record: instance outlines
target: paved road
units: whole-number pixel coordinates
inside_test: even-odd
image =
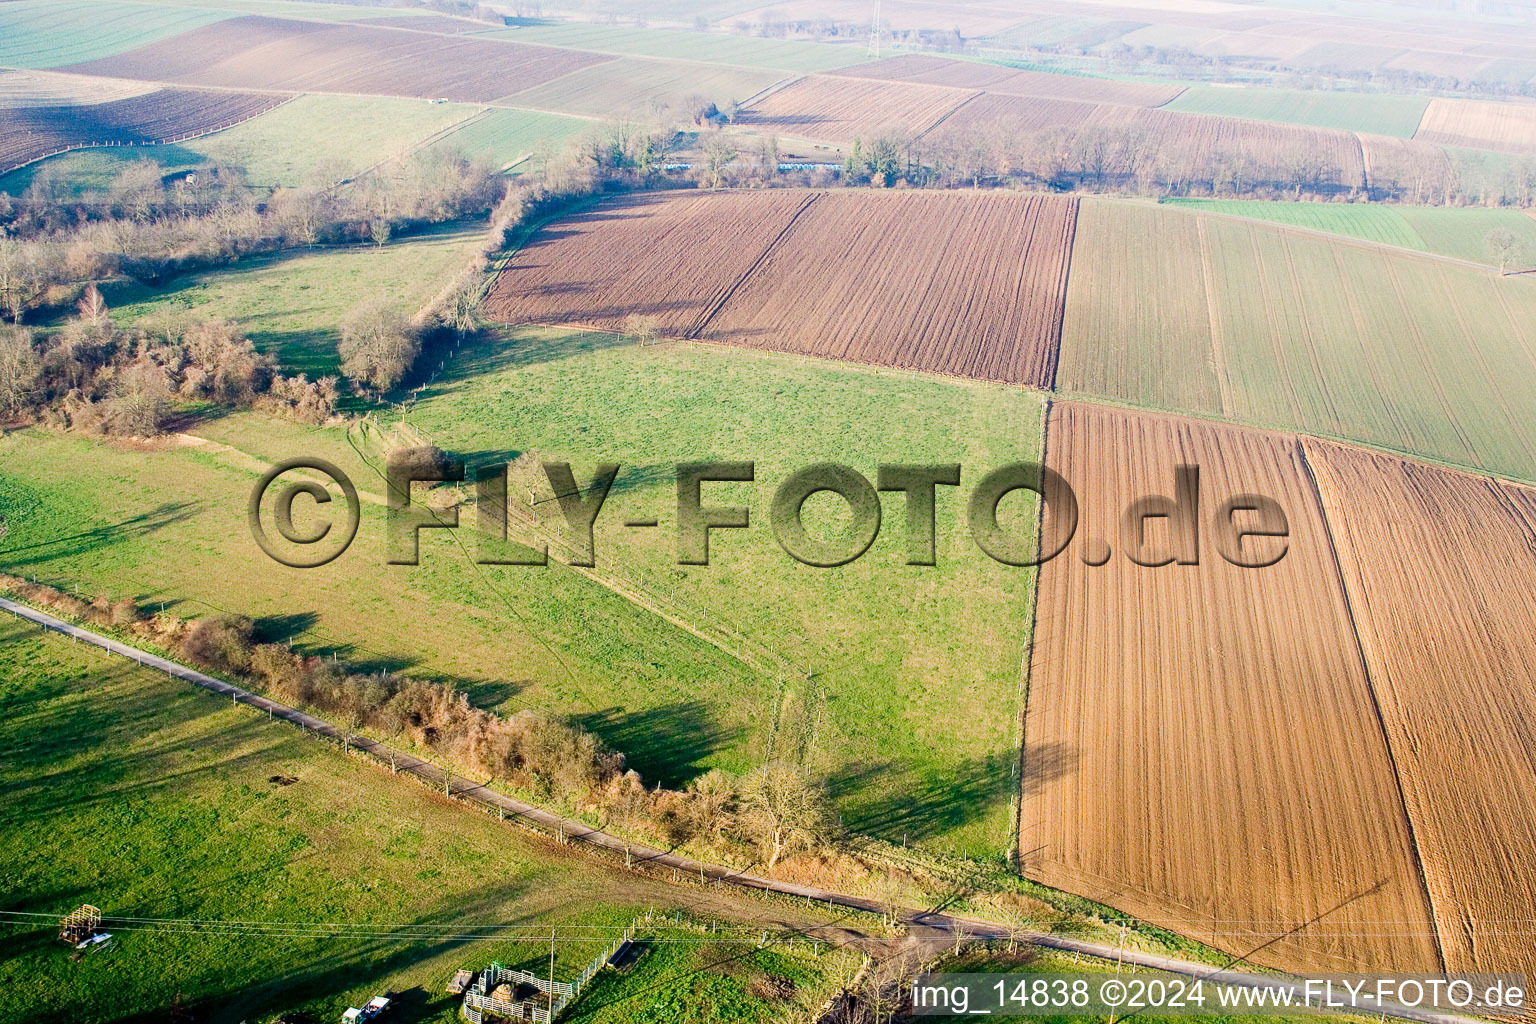
[[[633,864],[667,868],[699,878],[752,889],[801,897],[834,906],[881,914],[888,908],[874,900],[763,877],[699,861],[629,841],[498,792],[383,743],[364,737],[351,737],[351,746],[391,765],[394,771],[412,773],[450,794],[531,821],[569,842],[579,842],[620,854]],[[331,723],[195,670],[80,627],[25,605],[0,597],[0,609],[190,683],[332,739],[343,741],[342,731]],[[1040,947],[1079,954],[1239,987],[1303,994],[1302,983],[1287,978],[1216,969],[1210,965],[1046,933],[1031,932],[1012,936],[1017,940]],[[1008,931],[995,923],[945,914],[908,910],[900,914],[910,926],[924,932],[1008,940]],[[1367,1003],[1361,1007],[1372,1013],[1428,1024],[1467,1024],[1469,1018],[1389,1004]]]

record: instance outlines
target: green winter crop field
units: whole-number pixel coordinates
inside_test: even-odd
[[[1536,281],[1413,255],[1336,243],[1329,239],[1191,210],[1108,201],[1084,202],[1078,225],[1058,378],[1061,391],[1360,441],[1442,462],[1536,480],[1536,446],[1527,427],[1536,411],[1524,382],[1536,366],[1536,351],[1524,326],[1536,310]]]

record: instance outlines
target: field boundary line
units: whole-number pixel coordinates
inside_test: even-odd
[[[726,286],[718,297],[712,300],[709,306],[684,330],[682,337],[687,340],[697,340],[699,335],[732,297],[756,272],[789,234],[802,214],[826,193],[813,190],[791,215],[776,236],[766,244],[758,256],[735,281]]]
[[[981,90],[974,90],[971,95],[964,98],[951,109],[939,117],[930,125],[917,134],[916,138],[921,141],[961,109],[986,93]],[[874,81],[883,81],[876,79],[870,79]]]
[[[1428,881],[1413,819],[1403,786],[1402,775],[1377,691],[1376,684],[1359,630],[1358,621],[1345,577],[1331,520],[1307,452],[1306,439],[1298,434],[1294,439],[1312,498],[1316,503],[1336,581],[1342,598],[1369,695],[1388,758],[1404,819],[1409,846],[1426,903],[1431,931],[1441,972],[1448,970],[1439,924],[1439,916]]]
[[[49,630],[93,645],[231,699],[232,705],[243,703],[326,738],[338,740],[349,748],[435,785],[441,782],[446,797],[507,813],[543,829],[557,832],[561,845],[583,843],[599,851],[624,854],[626,869],[667,868],[709,881],[764,893],[776,893],[870,914],[889,916],[892,908],[882,901],[771,878],[704,862],[623,839],[605,831],[507,795],[457,775],[434,764],[369,737],[342,731],[330,722],[160,656],[107,637],[21,603],[0,596],[0,608]],[[1265,976],[1046,932],[1013,932],[993,922],[903,907],[895,915],[906,924],[975,939],[1012,941],[1163,971],[1218,984],[1303,996],[1304,984],[1286,975]],[[1470,1018],[1384,1003],[1354,1009],[1426,1024],[1473,1024]]]
[[[1030,695],[1034,678],[1034,657],[1040,601],[1041,583],[1044,576],[1044,565],[1037,565],[1035,569],[1027,637],[1023,646],[1019,671],[1021,694],[1018,722],[1018,737],[1017,776],[1013,781],[1013,799],[1017,801],[1016,812],[1009,823],[1012,832],[1009,855],[1017,872],[1024,877],[1023,850],[1023,821],[1025,810],[1025,784],[1028,768],[1028,720]],[[1048,466],[1051,415],[1055,405],[1055,393],[1047,393],[1042,397],[1040,466]],[[1036,556],[1042,551],[1044,508],[1042,503],[1036,516]]]
[[[1212,254],[1203,217],[1196,217],[1196,227],[1201,259],[1202,283],[1206,302],[1211,349],[1215,367],[1215,379],[1224,416],[1234,416],[1233,405],[1230,392],[1229,365],[1214,282]]]

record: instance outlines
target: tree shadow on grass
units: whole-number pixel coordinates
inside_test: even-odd
[[[983,818],[1011,800],[1018,779],[1014,772],[1016,757],[1010,752],[997,752],[986,756],[969,759],[950,769],[916,769],[890,761],[866,761],[847,764],[829,779],[829,787],[843,809],[843,824],[851,830],[897,842],[925,840],[950,833]],[[1075,772],[1079,759],[1075,750],[1055,743],[1030,747],[1022,792],[1027,796],[1051,780]]]
[[[660,783],[667,788],[679,788],[705,771],[704,763],[715,753],[738,742],[742,731],[722,726],[704,701],[683,701],[657,707],[632,711],[619,707],[612,707],[581,717],[580,723],[611,747],[625,754],[628,766],[639,772],[648,784]]]
[[[567,329],[524,330],[503,327],[483,332],[479,339],[462,347],[445,363],[442,374],[433,382],[422,386],[418,396],[423,400],[457,392],[475,379],[508,370],[558,362],[610,349],[637,344],[634,339],[619,335]]]
[[[190,519],[202,509],[203,503],[195,500],[173,503],[165,503],[155,508],[112,524],[53,539],[22,545],[0,548],[0,564],[34,565],[96,552],[114,545],[148,536],[173,525]]]

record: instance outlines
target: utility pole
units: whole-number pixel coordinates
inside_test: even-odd
[[[874,0],[873,14],[871,32],[867,52],[870,57],[878,59],[881,55],[881,0]]]

